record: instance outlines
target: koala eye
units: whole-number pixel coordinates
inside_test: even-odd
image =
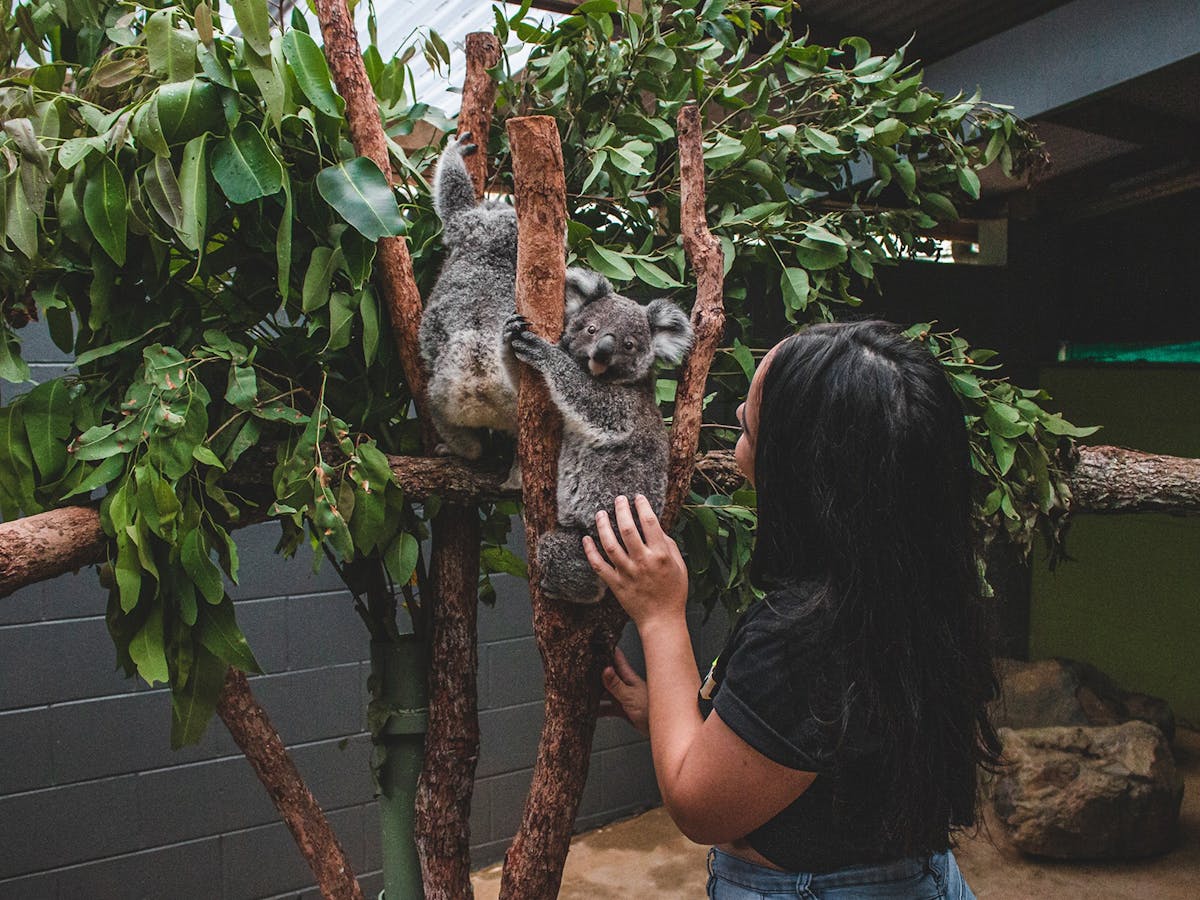
[[[631,339],[626,339],[624,342],[624,350],[633,350],[635,346],[635,342]]]
[[[595,334],[597,330],[597,326],[593,324],[588,326],[586,330],[588,334]]]

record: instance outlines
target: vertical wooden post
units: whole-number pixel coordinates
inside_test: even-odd
[[[429,719],[424,762],[416,800],[416,836],[427,900],[469,900],[473,895],[470,879],[470,839],[469,820],[479,746],[477,699],[477,579],[481,541],[479,513],[474,504],[445,504],[434,523],[430,579],[433,591],[431,649],[432,664],[429,671]],[[493,34],[475,33],[467,35],[467,65],[458,133],[470,132],[480,150],[465,159],[478,197],[482,197],[485,185],[488,141],[496,88],[488,70],[499,62],[501,46]]]
[[[574,821],[586,780],[601,691],[600,676],[628,618],[611,597],[594,607],[580,608],[545,600],[537,586],[536,538],[555,521],[555,461],[559,434],[547,428],[544,388],[539,379],[533,382],[544,393],[534,393],[522,382],[520,443],[525,487],[526,521],[535,632],[545,669],[546,717],[521,827],[506,859],[500,894],[502,900],[552,900],[558,893]],[[691,317],[697,336],[679,383],[671,441],[667,503],[662,520],[671,527],[688,489],[698,442],[704,384],[723,329],[721,248],[705,224],[704,175],[699,114],[693,104],[681,110],[678,121],[683,189],[682,225],[685,248],[697,276],[697,300]],[[558,337],[562,313],[562,283],[554,280],[562,265],[561,239],[566,211],[560,213],[561,149],[553,123],[542,124],[543,116],[509,120],[519,225],[517,307],[548,340]]]

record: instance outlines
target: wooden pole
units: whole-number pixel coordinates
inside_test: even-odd
[[[470,879],[470,813],[479,747],[479,730],[477,704],[477,581],[481,537],[477,496],[463,502],[445,504],[433,524],[430,580],[433,587],[431,659],[429,674],[429,720],[422,771],[416,799],[416,838],[427,900],[469,900],[474,895]],[[487,167],[487,149],[496,87],[488,71],[499,62],[501,47],[493,34],[474,33],[467,35],[467,64],[458,134],[471,133],[480,151],[465,158],[478,198],[482,198]]]

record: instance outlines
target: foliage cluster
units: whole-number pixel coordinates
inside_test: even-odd
[[[29,378],[13,326],[43,317],[57,346],[75,355],[78,374],[43,384],[0,409],[0,511],[7,519],[105,493],[100,513],[116,548],[110,571],[109,625],[125,670],[173,687],[175,744],[196,739],[211,713],[226,665],[256,669],[226,593],[239,565],[231,528],[265,516],[283,524],[282,550],[292,552],[307,538],[340,567],[375,638],[396,636],[395,604],[372,605],[363,584],[398,589],[419,625],[420,542],[433,505],[413,505],[391,478],[386,453],[413,453],[419,444],[408,393],[370,276],[379,236],[405,234],[422,291],[431,286],[441,254],[423,169],[433,150],[390,146],[398,186],[353,152],[323,54],[300,15],[272,24],[266,2],[29,0],[4,9],[0,27],[0,297],[6,322],[0,335],[0,376],[17,383]],[[710,221],[726,252],[728,304],[734,337],[711,379],[710,418],[725,420],[753,370],[753,352],[789,330],[858,305],[878,269],[929,247],[928,229],[979,197],[978,170],[994,162],[1017,173],[1038,150],[1022,122],[977,98],[944,97],[926,90],[902,51],[879,57],[857,37],[836,48],[814,46],[795,30],[793,4],[719,0],[648,4],[646,13],[623,12],[613,0],[589,0],[554,27],[496,13],[500,40],[533,45],[525,73],[498,67],[499,103],[489,147],[504,190],[510,169],[503,119],[536,111],[559,120],[567,169],[570,254],[637,292],[690,292],[679,232],[674,116],[684,101],[697,100],[704,115]],[[1063,504],[1065,486],[1052,446],[1073,427],[1038,408],[1040,396],[982,376],[986,358],[954,337],[927,335],[968,405],[981,481],[981,514],[1002,520],[1019,539]],[[693,496],[680,534],[692,563],[697,600],[743,606],[752,596],[744,576],[753,535],[753,494]],[[364,58],[391,139],[446,120],[413,97],[408,49],[367,46]],[[510,504],[486,511],[484,570],[523,574],[523,566],[503,548]],[[446,44],[431,34],[417,39],[432,62],[448,61]],[[718,423],[706,431],[705,448],[726,444],[733,431]],[[659,390],[668,412],[674,384],[664,376]]]

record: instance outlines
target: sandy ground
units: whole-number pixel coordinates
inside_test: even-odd
[[[1195,900],[1200,897],[1200,732],[1180,731],[1174,748],[1186,781],[1178,846],[1168,854],[1149,860],[1119,863],[1070,863],[1029,859],[1007,844],[994,821],[971,840],[964,840],[956,853],[968,882],[979,897],[1003,900],[1043,900],[1047,898],[1080,898],[1090,900]],[[582,834],[573,839],[559,900],[623,900],[652,897],[667,900],[696,900],[705,896],[705,846],[695,845],[682,836],[662,808]],[[498,895],[501,868],[497,865],[477,872],[473,878],[477,900],[495,900]]]

